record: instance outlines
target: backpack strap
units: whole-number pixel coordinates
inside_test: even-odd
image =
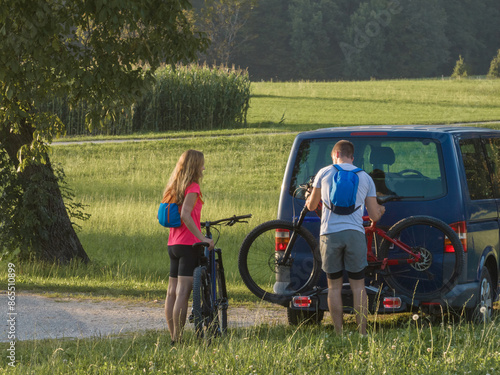
[[[324,202],[322,203],[331,211],[333,211],[334,208],[332,204],[331,207],[328,203]],[[338,171],[343,171],[343,169],[337,164],[333,164],[333,168],[334,166],[337,170]],[[330,201],[329,203],[331,203]]]
[[[354,168],[356,169],[351,170],[351,172],[358,173],[364,170],[358,167]],[[338,170],[340,171],[344,171],[344,169],[343,169],[337,164],[332,165]]]
[[[333,204],[331,205],[329,205],[325,202],[322,203],[329,209],[329,210],[333,212],[334,208]],[[341,166],[337,164],[333,164],[333,168],[334,166],[337,170],[338,171],[345,171],[344,169],[340,167]],[[364,170],[356,166],[356,168],[350,171],[356,173],[358,173]],[[355,211],[361,207],[360,205],[353,210]]]

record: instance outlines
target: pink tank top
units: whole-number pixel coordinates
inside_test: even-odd
[[[168,241],[168,245],[191,245],[199,241],[197,237],[188,229],[184,223],[180,227],[176,228],[170,228],[169,238]],[[201,213],[202,207],[204,203],[201,198],[202,196],[199,184],[194,182],[189,185],[185,191],[185,196],[190,193],[195,193],[199,196],[191,213],[191,216],[200,231],[201,229]]]

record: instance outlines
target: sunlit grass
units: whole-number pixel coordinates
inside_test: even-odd
[[[290,129],[303,130],[328,126],[399,124],[447,124],[452,123],[500,120],[500,80],[394,80],[392,81],[336,82],[288,82],[280,83],[258,82],[252,83],[251,109],[248,114],[248,121],[250,125],[258,124]]]
[[[241,281],[237,268],[238,249],[246,234],[256,225],[276,217],[280,187],[294,134],[272,134],[279,131],[298,131],[333,125],[438,123],[500,120],[500,80],[463,81],[404,81],[325,83],[254,83],[248,129],[228,130],[213,132],[144,134],[131,137],[170,139],[155,142],[56,146],[50,159],[62,165],[78,200],[87,205],[92,218],[83,224],[79,236],[91,262],[88,266],[76,263],[66,266],[29,262],[16,265],[16,287],[18,291],[34,290],[78,294],[99,298],[126,298],[142,300],[164,299],[168,278],[167,231],[156,222],[156,211],[164,185],[180,154],[188,148],[202,150],[206,157],[206,170],[202,188],[204,197],[203,220],[219,219],[237,214],[254,214],[248,223],[223,228],[219,243],[222,248],[231,304],[254,305],[257,301]],[[500,372],[499,318],[487,325],[471,325],[459,320],[432,324],[422,316],[413,321],[411,313],[394,316],[369,316],[369,337],[363,338],[357,334],[353,316],[347,317],[344,337],[336,336],[328,321],[321,327],[298,327],[260,325],[249,328],[231,329],[228,336],[213,341],[211,345],[197,340],[191,330],[185,333],[183,344],[172,349],[167,332],[150,332],[118,337],[71,340],[49,340],[18,342],[16,348],[17,368],[8,369],[6,355],[0,356],[0,370],[16,374],[187,373],[283,374],[292,373],[327,374],[494,374]],[[0,281],[6,281],[5,267],[0,273]]]
[[[201,131],[196,133],[183,131],[126,135],[112,138],[128,139],[133,138],[174,138],[229,135],[234,134],[252,134],[258,132],[301,131],[333,126],[398,124],[447,124],[467,122],[500,121],[500,79],[437,80],[406,80],[343,82],[252,82],[251,87],[251,97],[247,120],[247,128],[232,130]],[[91,137],[96,140],[109,139],[109,136]],[[90,138],[84,137],[73,137],[69,140],[84,140]],[[500,128],[500,124],[487,124],[487,127]]]
[[[343,336],[336,335],[331,327],[303,326],[298,328],[278,325],[259,325],[247,328],[231,329],[225,337],[212,340],[210,344],[206,341],[197,339],[191,330],[184,333],[183,342],[174,347],[170,346],[168,335],[161,330],[116,337],[64,341],[57,340],[30,341],[17,343],[16,352],[18,363],[10,373],[19,374],[31,373],[44,374],[116,374],[121,373],[214,374],[226,373],[237,374],[440,374],[497,374],[500,370],[500,346],[498,340],[500,329],[498,323],[476,326],[465,324],[446,323],[431,327],[426,319],[413,320],[411,315],[404,315],[395,320],[370,324],[368,336],[362,337],[356,333],[354,323],[347,324]],[[0,359],[0,369],[7,369],[7,360],[4,355]]]
[[[89,221],[79,223],[83,228],[77,233],[92,263],[88,266],[68,267],[27,263],[19,268],[17,281],[19,289],[78,292],[136,298],[164,298],[169,272],[169,260],[167,250],[168,230],[158,224],[156,214],[164,186],[178,158],[185,149],[192,148],[204,151],[206,169],[202,187],[204,206],[201,220],[215,220],[234,215],[253,214],[248,224],[240,224],[230,227],[220,227],[221,235],[214,231],[214,237],[219,239],[218,246],[223,249],[223,257],[230,294],[234,301],[253,300],[252,294],[243,285],[237,269],[238,250],[246,234],[259,223],[276,218],[280,186],[293,135],[267,135],[263,134],[232,137],[182,139],[141,143],[78,145],[55,147],[51,156],[52,161],[63,166],[69,183],[79,201],[88,206],[85,211],[92,215]]]

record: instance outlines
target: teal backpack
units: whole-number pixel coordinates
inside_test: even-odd
[[[335,164],[334,166],[337,170],[333,177],[330,193],[330,201],[331,205],[329,209],[336,214],[341,215],[349,215],[356,211],[361,206],[355,207],[359,181],[358,173],[362,171],[362,168],[357,168],[351,171],[343,170],[339,165]]]
[[[180,227],[181,225],[180,211],[178,205],[175,203],[161,203],[159,207],[158,214],[157,216],[160,224],[165,227],[172,228]]]

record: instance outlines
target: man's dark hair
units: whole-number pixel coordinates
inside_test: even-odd
[[[345,140],[341,140],[336,143],[332,150],[332,157],[334,153],[339,152],[341,157],[345,157],[352,158],[354,157],[354,145],[349,141]]]

